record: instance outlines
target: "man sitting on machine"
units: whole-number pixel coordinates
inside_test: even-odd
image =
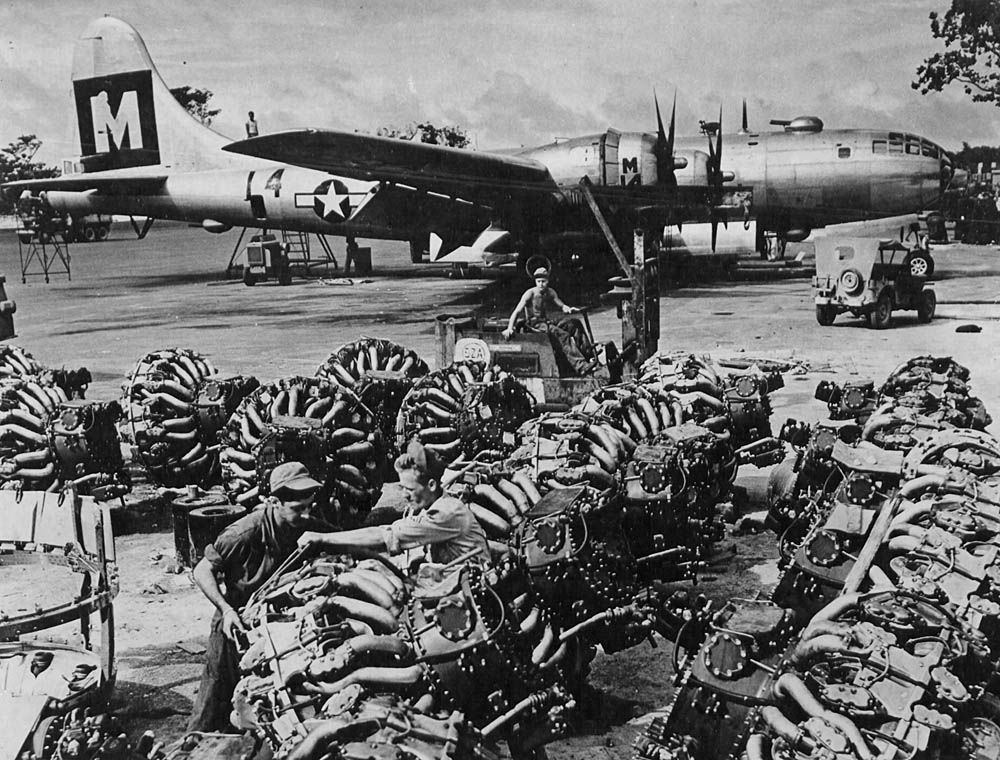
[[[579,308],[567,306],[549,285],[549,271],[542,266],[533,271],[535,286],[526,290],[510,316],[507,327],[503,332],[504,338],[509,340],[513,333],[518,319],[523,315],[525,324],[529,330],[547,333],[556,340],[569,366],[579,375],[589,374],[597,368],[598,363],[594,355],[594,347],[578,319],[571,317],[551,318],[558,310],[567,315],[579,312]]]

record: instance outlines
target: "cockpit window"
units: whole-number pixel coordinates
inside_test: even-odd
[[[849,158],[851,155],[851,147],[838,147],[838,158]]]
[[[877,138],[872,140],[872,153],[880,155],[891,154],[902,154],[940,159],[946,153],[937,144],[915,135],[891,132],[884,138]],[[847,157],[850,155],[842,155],[838,153],[839,157]]]

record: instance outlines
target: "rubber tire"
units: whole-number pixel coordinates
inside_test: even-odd
[[[83,229],[82,234],[84,241],[88,243],[91,243],[95,241],[97,237],[97,233],[95,227],[91,225],[86,225]]]
[[[419,241],[409,240],[410,258],[412,264],[419,264],[423,262],[424,256],[423,244]]]
[[[907,262],[910,276],[914,278],[925,279],[933,273],[933,260],[927,252],[923,251],[916,251],[907,256]]]
[[[96,229],[96,239],[102,242],[108,239],[109,233],[109,225],[99,225]]]
[[[918,296],[919,300],[917,308],[917,312],[918,320],[923,323],[928,323],[932,321],[936,311],[936,293],[932,290],[924,290]]]
[[[257,281],[256,277],[249,269],[245,269],[243,275],[243,279],[244,285],[250,287],[255,285]]]
[[[837,310],[835,306],[830,304],[817,304],[815,307],[815,313],[818,324],[825,327],[832,325],[837,315]]]
[[[889,290],[883,290],[878,299],[873,311],[871,313],[871,326],[876,329],[888,329],[892,324],[892,300]]]
[[[844,270],[840,275],[838,279],[838,288],[843,288],[843,292],[850,296],[854,296],[862,292],[865,286],[865,280],[861,272],[854,268],[850,268]],[[848,287],[845,281],[846,276],[850,274],[856,278],[856,283],[854,287]]]
[[[281,270],[278,277],[278,282],[280,286],[287,286],[291,284],[292,280],[292,276],[290,268],[286,267]]]

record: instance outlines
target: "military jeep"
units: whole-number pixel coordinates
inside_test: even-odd
[[[899,242],[864,238],[831,238],[816,240],[816,275],[812,280],[817,322],[823,326],[830,326],[839,314],[849,312],[857,317],[864,317],[871,327],[882,329],[891,326],[893,310],[916,310],[920,322],[928,322],[933,318],[936,307],[936,294],[927,285],[927,276],[933,269],[932,259],[925,249],[908,247]]]

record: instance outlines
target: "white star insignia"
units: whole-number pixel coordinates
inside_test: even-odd
[[[331,181],[327,188],[325,195],[317,195],[315,199],[316,213],[326,220],[330,220],[333,216],[342,219],[347,219],[351,212],[349,194],[343,186],[338,189],[339,182]]]

